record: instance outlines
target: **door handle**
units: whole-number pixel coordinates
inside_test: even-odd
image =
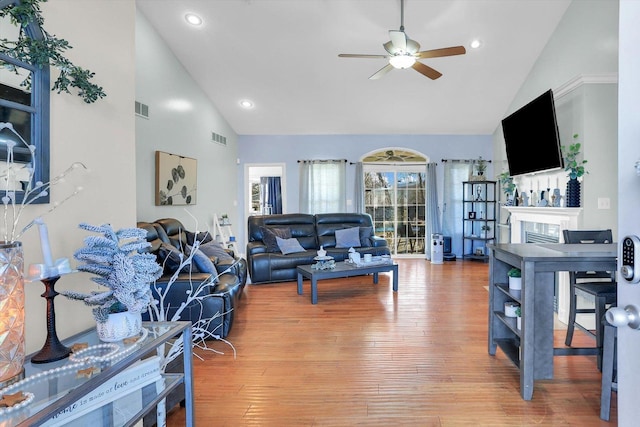
[[[640,329],[640,315],[637,308],[632,305],[628,305],[624,308],[620,307],[613,307],[608,310],[605,314],[605,319],[611,324],[617,327],[628,326],[633,329]]]

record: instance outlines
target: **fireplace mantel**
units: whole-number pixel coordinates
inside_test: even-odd
[[[522,243],[522,222],[528,222],[559,225],[560,229],[560,234],[562,237],[562,230],[567,229],[578,229],[579,219],[583,208],[542,207],[505,206],[504,208],[510,212],[511,234],[510,232],[511,243]]]

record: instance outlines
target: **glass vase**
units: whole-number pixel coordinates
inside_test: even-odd
[[[0,242],[0,383],[7,383],[14,377],[21,375],[25,358],[24,323],[24,286],[23,263],[23,249],[20,242]]]

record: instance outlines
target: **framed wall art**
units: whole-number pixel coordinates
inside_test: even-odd
[[[168,205],[196,205],[197,183],[197,160],[190,158],[160,151],[156,151],[156,181],[155,206]]]

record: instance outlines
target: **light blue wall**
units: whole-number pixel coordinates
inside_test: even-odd
[[[226,120],[185,69],[141,12],[136,12],[135,40],[136,100],[149,106],[149,119],[135,117],[136,146],[137,216],[138,221],[152,221],[156,219],[170,217],[179,219],[190,230],[198,229],[205,230],[212,226],[214,213],[228,213],[233,221],[238,183],[234,179],[237,167],[237,136]],[[186,206],[155,206],[155,154],[156,150],[197,159],[197,204]],[[211,141],[212,132],[225,136],[227,140],[226,146]]]
[[[244,192],[247,186],[243,172],[245,164],[285,163],[286,167],[287,197],[286,202],[288,213],[298,212],[299,201],[298,170],[298,160],[321,159],[345,159],[351,162],[358,162],[368,153],[386,148],[406,148],[420,152],[433,162],[438,162],[439,199],[442,200],[443,165],[440,159],[474,159],[480,156],[490,160],[492,153],[492,135],[312,135],[282,136],[240,135],[238,141],[239,160],[242,167],[238,172],[239,192],[238,197],[239,202],[238,213],[241,217],[245,217],[245,199]],[[349,165],[347,171],[347,199],[352,200],[354,196],[354,186],[355,166]],[[239,232],[240,242],[244,242],[244,223]],[[493,177],[492,165],[488,165],[488,176]]]

